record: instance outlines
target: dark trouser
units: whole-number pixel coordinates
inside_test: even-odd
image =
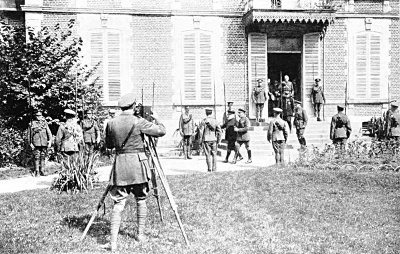
[[[391,136],[390,139],[391,140],[399,141],[400,139],[400,137],[398,136]]]
[[[236,141],[235,144],[235,154],[234,161],[236,161],[238,157],[240,157],[241,156],[239,151],[242,144],[244,144],[248,154],[248,160],[251,160],[251,150],[249,145],[250,141]]]
[[[85,148],[84,146],[85,152],[85,156],[87,157],[93,154],[95,146],[95,143],[94,143],[89,142],[85,143]]]
[[[278,141],[272,141],[273,151],[274,149],[275,155],[276,164],[284,164],[284,154],[285,142],[284,140],[280,140]]]
[[[297,128],[296,130],[296,134],[299,142],[301,146],[301,147],[305,147],[306,145],[306,141],[304,135],[305,128]]]
[[[33,153],[34,157],[35,169],[35,175],[41,174],[39,175],[44,175],[42,170],[44,170],[45,166],[45,160],[47,153],[47,146],[35,146]]]
[[[264,103],[256,103],[256,120],[259,121],[257,120],[262,119],[262,112],[264,107]]]
[[[234,140],[228,140],[227,150],[226,159],[225,157],[225,162],[228,162],[229,157],[232,151],[234,151],[236,154],[236,149],[235,145],[236,141]],[[242,156],[238,150],[238,158],[242,158]]]
[[[189,135],[184,135],[183,138],[183,143],[182,148],[183,146],[183,151],[185,159],[190,159],[191,157],[191,147],[192,141],[191,137],[193,136]]]
[[[346,145],[347,141],[347,138],[335,138],[333,141],[333,143],[337,152],[339,153],[343,153],[345,150]]]
[[[214,171],[216,171],[217,155],[217,142],[215,141],[205,141],[204,144],[204,152],[206,157],[206,161],[208,169],[209,172]]]
[[[314,103],[314,116],[318,117],[320,120],[320,112],[322,103]]]
[[[288,124],[290,132],[292,129],[292,118],[294,117],[290,116],[284,116],[283,119],[284,117],[284,122],[285,120]]]

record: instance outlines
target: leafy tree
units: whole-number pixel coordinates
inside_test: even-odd
[[[83,39],[72,36],[72,31],[74,24],[74,19],[68,23],[68,29],[64,29],[58,24],[53,27],[44,27],[36,33],[33,29],[19,26],[10,26],[0,23],[0,117],[5,120],[6,126],[13,126],[21,130],[26,128],[31,118],[33,110],[40,110],[47,116],[54,118],[60,118],[64,109],[69,108],[80,111],[85,108],[97,109],[100,105],[101,89],[96,83],[96,79],[92,78],[96,68],[89,68],[81,63],[81,57],[80,53]]]

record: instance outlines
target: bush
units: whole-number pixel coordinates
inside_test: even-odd
[[[27,156],[26,153],[23,153],[25,146],[24,136],[22,131],[9,127],[4,127],[2,121],[0,121],[0,167],[10,166],[11,164],[24,165],[24,166],[28,164]]]
[[[60,193],[64,191],[68,193],[74,193],[85,190],[88,190],[89,187],[93,189],[93,184],[98,181],[96,177],[97,172],[94,170],[97,166],[99,159],[99,152],[94,152],[86,157],[84,151],[80,151],[77,155],[65,158],[59,158],[61,165],[61,170],[58,175],[53,181],[51,188],[59,191]]]

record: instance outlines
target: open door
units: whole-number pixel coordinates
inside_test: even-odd
[[[250,33],[248,36],[248,53],[248,84],[249,92],[248,90],[249,98],[249,119],[256,119],[256,112],[255,105],[252,101],[252,92],[254,88],[257,84],[257,79],[264,79],[263,85],[267,92],[268,87],[267,85],[268,73],[267,50],[267,35],[260,33]],[[262,118],[266,118],[268,115],[268,105],[266,101],[264,108]]]
[[[313,116],[314,114],[313,106],[311,102],[311,91],[314,84],[314,80],[318,77],[322,79],[321,74],[322,63],[321,59],[320,38],[319,33],[311,33],[303,35],[303,94],[303,107],[307,112],[309,116]]]

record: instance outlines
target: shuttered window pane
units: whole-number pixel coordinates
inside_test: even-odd
[[[266,76],[266,49],[267,45],[266,41],[266,35],[264,34],[251,34],[251,46],[250,50],[251,54],[251,83],[252,87],[255,87],[257,82],[255,81],[260,78],[265,80]]]
[[[91,34],[90,40],[91,50],[91,66],[93,67],[99,64],[95,75],[98,76],[98,77],[95,83],[102,87],[104,82],[103,77],[103,34],[100,32],[96,32]]]
[[[119,99],[121,94],[120,87],[121,87],[120,78],[121,75],[120,70],[120,38],[119,33],[113,33],[109,32],[107,37],[108,41],[108,83],[109,101],[115,101]]]
[[[212,85],[212,67],[211,60],[212,62],[211,53],[211,36],[207,34],[201,33],[200,34],[200,85],[201,91],[200,89],[201,99],[204,100],[211,100],[212,98],[213,91],[212,90],[213,86]]]
[[[367,96],[367,36],[365,35],[359,35],[361,36],[357,36],[356,41],[356,97],[361,98],[366,98]]]
[[[311,91],[314,84],[314,80],[316,77],[320,77],[319,68],[320,65],[319,60],[319,34],[306,34],[303,41],[304,45],[303,49],[304,49],[304,78],[305,91],[306,93],[305,98],[310,98]]]
[[[184,38],[183,46],[184,56],[184,100],[196,100],[196,48],[195,33],[184,34]]]
[[[381,94],[380,92],[381,82],[381,75],[380,77],[381,69],[381,59],[380,61],[381,55],[381,48],[380,36],[372,35],[371,34],[370,41],[370,88],[371,98],[380,98]]]

